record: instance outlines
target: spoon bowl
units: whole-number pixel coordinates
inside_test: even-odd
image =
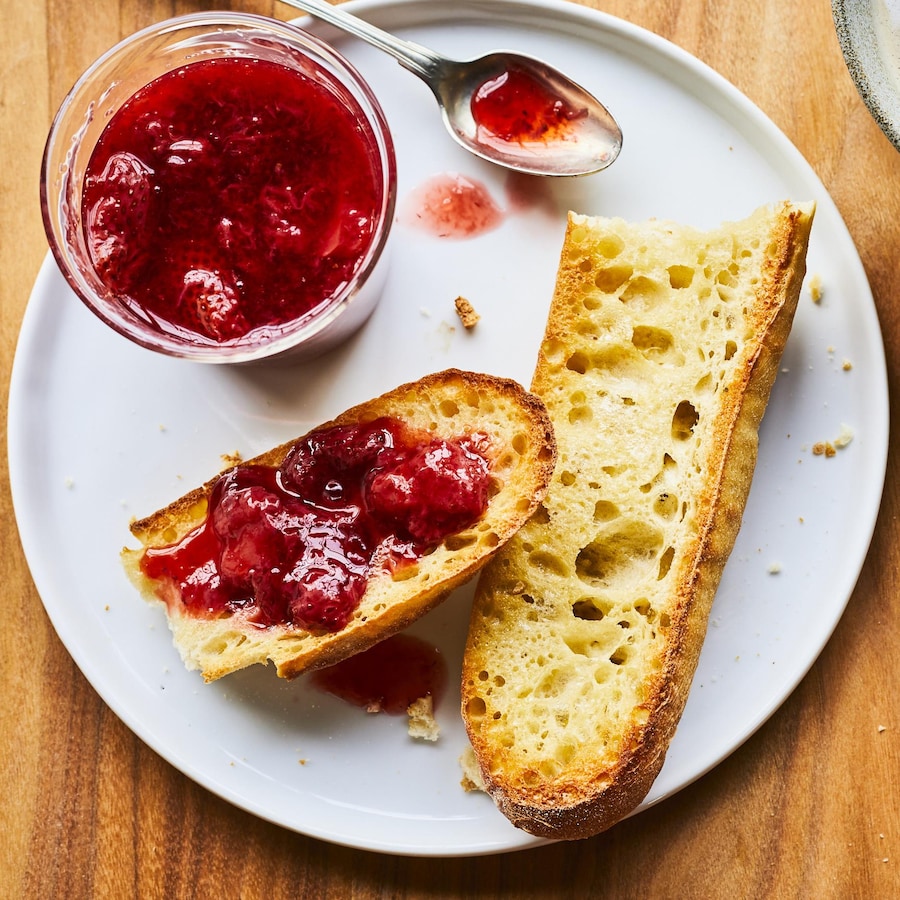
[[[607,168],[618,157],[622,144],[622,133],[616,121],[600,101],[553,66],[529,56],[500,50],[466,62],[450,59],[413,42],[403,40],[323,0],[281,0],[288,5],[308,13],[387,52],[427,84],[437,100],[448,132],[463,148],[488,161],[516,171],[534,175],[571,176],[591,174]]]

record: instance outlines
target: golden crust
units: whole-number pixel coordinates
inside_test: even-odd
[[[547,401],[559,445],[557,471],[540,511],[482,573],[476,593],[462,673],[462,712],[487,790],[512,823],[539,836],[563,839],[588,837],[609,827],[636,809],[657,776],[682,713],[700,653],[715,592],[738,532],[755,465],[759,428],[800,294],[813,209],[785,203],[708,236],[661,222],[646,228],[570,215],[554,300],[531,389]],[[684,370],[699,388],[671,395],[690,397],[692,441],[652,429],[656,418],[668,427],[666,393]],[[717,280],[729,289],[709,288],[697,260],[712,259],[734,242]],[[721,382],[710,392],[705,361],[692,370],[690,354],[677,356],[695,338]],[[681,325],[667,306],[687,298],[710,311]],[[625,471],[655,453],[665,461],[655,480]],[[729,346],[724,353],[707,349],[706,337],[691,331],[698,322]],[[622,393],[624,407],[602,399],[579,407],[573,396]],[[646,260],[628,243],[658,245],[661,260]],[[602,460],[579,450],[588,441]],[[685,249],[698,250],[689,272]],[[636,408],[638,426],[629,432],[629,415]],[[659,293],[660,272],[670,283]],[[735,317],[725,329],[718,317]],[[671,512],[673,492],[681,505]]]
[[[144,577],[139,566],[145,547],[172,544],[203,522],[214,478],[151,515],[131,523],[131,530],[141,547],[121,551],[126,573],[148,601],[163,605],[175,642],[188,668],[199,668],[207,682],[249,665],[274,661],[279,677],[292,678],[307,670],[327,666],[356,653],[402,629],[441,602],[450,592],[470,578],[509,538],[530,515],[542,499],[554,467],[556,445],[544,404],[513,381],[484,374],[447,370],[401,386],[379,397],[348,410],[321,427],[369,421],[382,415],[393,415],[416,427],[449,438],[477,430],[490,435],[492,491],[486,516],[465,532],[448,537],[439,548],[393,578],[386,574],[372,578],[352,620],[338,633],[314,633],[295,627],[261,629],[237,614],[212,620],[188,615],[175,597],[167,596],[164,588]],[[249,460],[249,464],[278,465],[296,441],[287,442]]]

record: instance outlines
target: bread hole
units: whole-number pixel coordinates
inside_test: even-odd
[[[737,344],[733,341],[730,340],[726,342],[725,349],[725,360],[729,360],[732,359],[737,351]]]
[[[549,362],[554,363],[561,363],[567,350],[565,343],[557,339],[552,338],[545,341],[540,349]]]
[[[556,555],[548,551],[541,550],[531,553],[528,558],[528,561],[531,566],[541,571],[556,575],[563,578],[568,577],[569,573],[568,568],[562,560]]]
[[[669,546],[660,557],[658,580],[663,580],[670,570],[674,557],[675,552],[674,547]]]
[[[699,380],[695,386],[695,392],[700,393],[706,392],[714,388],[711,376],[708,372]]]
[[[589,257],[585,257],[578,265],[578,270],[585,274],[591,272],[593,268],[593,260]]]
[[[575,618],[587,621],[601,621],[608,613],[611,606],[608,602],[604,602],[600,598],[588,597],[575,601],[572,606],[572,612]]]
[[[550,521],[550,514],[546,507],[542,504],[537,508],[531,520],[539,524],[548,524]]]
[[[736,280],[733,273],[728,269],[719,270],[716,280],[719,285],[730,287],[734,287],[736,283]]]
[[[615,477],[621,474],[627,470],[627,466],[623,465],[608,465],[602,467],[602,471],[606,474],[612,477]]]
[[[480,681],[487,681],[490,677],[488,672],[482,669],[477,676]]]
[[[652,622],[655,618],[655,612],[648,598],[641,598],[633,602],[633,607],[635,611],[649,622]]]
[[[460,409],[457,403],[451,399],[444,399],[439,405],[439,409],[442,415],[448,418],[451,418],[459,414]]]
[[[539,461],[544,462],[552,459],[554,455],[554,451],[550,446],[545,444],[541,448],[539,452],[538,457]]]
[[[503,687],[506,683],[504,678],[498,675],[494,677],[493,682],[496,687]]]
[[[566,361],[566,368],[579,374],[585,374],[591,366],[590,360],[585,353],[579,351],[572,354]]]
[[[568,418],[570,424],[575,425],[583,423],[590,423],[593,419],[593,410],[587,405],[573,406],[569,412]]]
[[[670,470],[677,469],[678,464],[674,458],[668,453],[664,453],[663,458],[663,470]]]
[[[487,547],[492,548],[497,547],[500,543],[500,538],[495,531],[487,532],[482,539],[482,543]]]
[[[674,342],[672,334],[664,329],[648,326],[635,326],[632,335],[632,343],[642,354],[648,360],[660,363],[665,362],[683,362],[681,355],[674,352]]]
[[[593,312],[599,309],[602,305],[602,298],[591,294],[585,294],[582,299],[582,307],[589,312]]]
[[[671,433],[674,440],[686,440],[691,437],[693,430],[699,419],[699,415],[692,403],[687,400],[683,400],[678,404],[673,417]]]
[[[654,499],[653,510],[656,515],[665,520],[670,520],[674,518],[678,512],[679,504],[678,498],[675,494],[668,492],[662,492]]]
[[[444,546],[451,551],[458,551],[466,547],[470,547],[476,543],[478,539],[477,535],[471,532],[465,532],[454,535],[451,535],[444,540]]]
[[[623,523],[619,528],[605,532],[596,540],[579,551],[575,562],[576,573],[582,581],[593,586],[607,586],[614,580],[623,583],[638,580],[649,565],[653,564],[663,544],[662,532],[639,521],[631,520]]]
[[[614,666],[622,666],[627,662],[628,656],[628,649],[625,645],[619,647],[610,655],[609,660]]]
[[[645,494],[651,492],[653,485],[652,483],[645,483],[639,487],[640,492]]]
[[[486,704],[482,698],[478,697],[469,699],[466,705],[466,710],[467,714],[470,718],[477,719],[483,718],[487,711]]]
[[[614,259],[624,250],[625,244],[622,238],[617,235],[610,234],[602,237],[595,245],[596,251],[601,255],[609,259]]]
[[[391,572],[391,577],[394,582],[402,582],[416,577],[419,573],[419,565],[412,563],[397,568]]]
[[[511,445],[514,451],[520,455],[524,455],[527,451],[529,446],[528,434],[519,432],[512,437]]]
[[[495,711],[492,716],[492,719],[496,721],[501,719],[502,715],[500,711]]]
[[[635,405],[635,402],[633,398],[625,396],[621,398],[621,401],[624,406],[630,407]]]
[[[613,503],[609,501],[600,499],[596,503],[594,509],[594,513],[593,517],[595,522],[602,523],[612,521],[620,515],[618,507]]]
[[[565,470],[560,473],[559,480],[564,486],[569,487],[576,483],[577,476],[569,470]]]
[[[725,302],[730,302],[733,298],[733,292],[729,286],[719,284],[721,285],[717,285],[716,291],[720,299]]]
[[[667,290],[666,286],[655,280],[645,276],[637,276],[632,279],[620,295],[620,300],[631,309],[638,312],[648,312],[667,300]]]
[[[669,279],[671,287],[675,289],[685,289],[690,287],[695,273],[693,267],[682,265],[673,265],[668,268]]]
[[[605,293],[610,294],[614,293],[631,279],[634,271],[632,266],[626,265],[616,265],[600,269],[595,276],[594,283],[599,289]]]

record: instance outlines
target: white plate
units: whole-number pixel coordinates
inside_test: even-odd
[[[875,309],[859,258],[837,210],[814,173],[775,126],[718,75],[660,38],[594,11],[564,2],[384,1],[353,4],[357,12],[408,37],[461,57],[505,45],[554,61],[603,98],[625,131],[624,153],[610,170],[587,179],[553,183],[557,209],[510,215],[498,230],[469,241],[440,240],[401,223],[394,230],[394,262],[383,302],[364,330],[346,347],[307,369],[270,372],[198,366],[156,357],[109,332],[72,296],[50,260],[43,266],[27,310],[14,367],[9,410],[9,459],[16,512],[28,561],[47,612],[69,652],[104,700],[140,737],[185,774],[240,807],[299,832],[355,847],[415,855],[482,854],[532,846],[539,842],[509,825],[485,796],[462,792],[457,758],[466,744],[453,692],[437,711],[443,734],[435,747],[412,742],[402,719],[370,715],[257,667],[208,686],[181,666],[161,613],[140,601],[119,570],[117,551],[129,540],[128,521],[168,502],[220,469],[222,453],[252,455],[406,379],[451,365],[486,370],[528,383],[554,280],[566,206],[591,214],[673,218],[705,227],[750,213],[757,205],[787,197],[819,202],[808,262],[826,289],[819,305],[805,292],[763,429],[759,465],[743,528],[715,604],[710,631],[684,718],[645,807],[677,791],[728,755],[778,707],[817,657],[844,609],[867,551],[883,485],[888,423],[885,365]],[[382,97],[398,146],[401,201],[430,176],[455,170],[480,179],[502,201],[505,176],[461,151],[445,134],[426,86],[380,53],[349,40],[342,45]],[[459,669],[470,595],[463,589],[414,629],[443,648],[453,673]],[[457,294],[468,297],[483,317],[474,332],[463,332],[451,308]],[[832,458],[812,455],[812,444],[836,438],[845,422],[854,440]]]

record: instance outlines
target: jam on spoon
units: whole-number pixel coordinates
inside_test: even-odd
[[[590,93],[555,68],[537,59],[519,54],[497,52],[469,61],[452,60],[410,41],[403,40],[370,24],[323,0],[282,0],[287,4],[317,17],[389,53],[403,66],[426,82],[437,100],[449,132],[460,145],[478,156],[511,169],[532,174],[559,176],[583,175],[602,170],[614,162],[622,147],[622,132],[609,111]],[[521,140],[522,135],[506,137],[490,131],[490,121],[479,121],[473,98],[488,85],[504,79],[531,83],[530,96],[549,96],[560,104],[560,109],[571,111],[564,135],[552,127],[540,140]]]

